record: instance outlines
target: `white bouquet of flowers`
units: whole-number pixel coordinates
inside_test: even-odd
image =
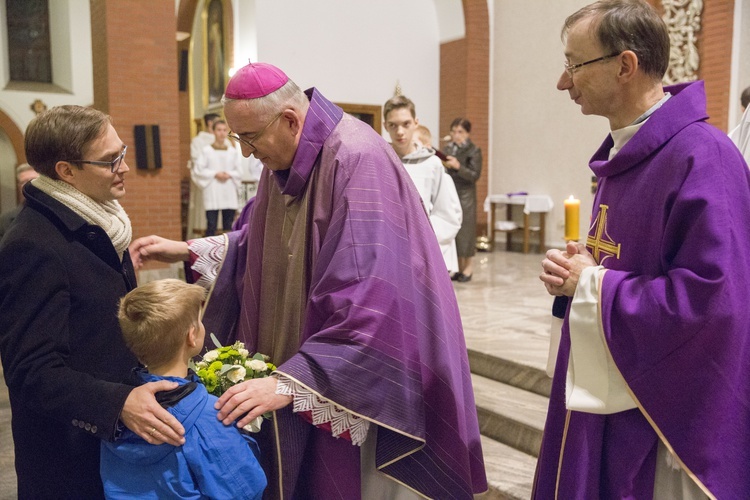
[[[265,354],[257,353],[251,355],[242,342],[236,342],[230,346],[222,346],[212,332],[211,339],[217,347],[205,353],[198,362],[191,362],[190,368],[194,371],[209,393],[219,397],[230,387],[246,380],[267,377],[276,367]],[[243,428],[250,432],[259,432],[264,417],[270,419],[270,413],[257,418]]]

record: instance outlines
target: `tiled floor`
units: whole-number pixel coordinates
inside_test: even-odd
[[[4,500],[11,499],[16,497],[16,490],[14,465],[14,457],[11,430],[11,419],[7,388],[3,381],[0,385],[0,499]],[[2,374],[2,369],[0,366],[0,374]]]
[[[488,253],[477,253],[474,276],[471,282],[463,284],[456,283],[455,287],[462,316],[468,348],[483,352],[541,369],[545,368],[548,345],[550,312],[552,300],[537,277],[540,271],[541,255],[499,251]],[[10,412],[6,386],[0,383],[0,500],[15,498],[15,481],[10,424]]]
[[[468,348],[544,370],[547,358],[552,301],[539,278],[542,256],[538,254],[523,254],[515,252],[496,251],[489,253],[477,253],[474,276],[470,283],[455,285]]]

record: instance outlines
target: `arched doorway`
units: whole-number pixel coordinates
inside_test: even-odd
[[[209,7],[218,3],[223,15],[223,35],[225,51],[223,55],[224,77],[228,80],[228,72],[234,53],[233,34],[234,20],[232,0],[181,0],[177,14],[177,40],[179,75],[180,165],[188,165],[190,158],[190,143],[195,134],[202,129],[202,115],[208,112],[221,112],[214,99],[209,100],[208,86],[210,82],[208,74],[204,69],[207,64],[204,55],[208,33],[206,19]],[[195,231],[206,226],[197,220],[203,221],[202,208],[190,209],[191,205],[198,205],[195,186],[191,184],[189,171],[186,167],[182,172],[182,220],[184,237],[191,238],[196,236]]]
[[[18,165],[26,161],[23,143],[23,133],[8,115],[0,109],[0,211],[6,211],[15,207],[17,203],[15,170]]]

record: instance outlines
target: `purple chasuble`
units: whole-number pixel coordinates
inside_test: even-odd
[[[270,240],[282,242],[273,251],[289,256],[290,262],[301,258],[284,237],[304,232],[304,276],[286,276],[287,288],[298,286],[302,306],[298,346],[289,359],[277,360],[279,371],[333,403],[378,425],[376,463],[380,471],[430,498],[468,499],[487,488],[466,348],[456,299],[441,253],[415,187],[390,146],[372,128],[348,115],[314,89],[307,92],[311,102],[293,164],[287,172],[264,169],[252,209],[245,213],[246,225],[229,236],[229,247],[204,318],[208,331],[230,333],[222,341],[243,340],[251,351],[276,333],[259,328],[263,297],[259,294],[266,280],[278,279],[267,266]],[[292,412],[291,406],[276,412],[275,424],[263,426],[266,432],[276,427],[280,456],[265,448],[266,460],[279,461],[284,498],[357,498],[360,493],[359,448],[307,423]],[[305,205],[281,218],[268,216],[302,201]]]
[[[599,181],[586,247],[607,270],[600,291],[601,318],[607,345],[636,402],[638,408],[606,416],[565,410],[565,381],[570,349],[569,325],[566,314],[535,484],[534,499],[652,498],[658,439],[671,449],[685,472],[707,493],[718,498],[746,498],[750,491],[750,310],[747,304],[750,262],[745,253],[750,247],[750,173],[741,155],[724,133],[707,124],[703,81],[665,88],[673,95],[646,123],[610,162],[607,158],[613,143],[609,136],[589,162]]]

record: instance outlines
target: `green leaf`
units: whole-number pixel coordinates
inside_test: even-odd
[[[211,332],[210,335],[210,337],[214,344],[217,348],[221,348],[222,346],[222,345],[218,340],[216,336],[215,336],[213,332]]]

